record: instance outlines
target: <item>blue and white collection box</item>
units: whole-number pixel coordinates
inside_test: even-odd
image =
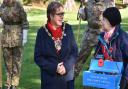
[[[90,67],[88,71],[84,71],[83,74],[83,86],[89,86],[98,88],[111,89],[120,89],[120,84],[119,86],[121,78],[123,69],[123,62],[117,62],[105,60],[103,64],[103,66],[99,66],[98,64],[98,60],[94,59],[92,59],[90,65]]]

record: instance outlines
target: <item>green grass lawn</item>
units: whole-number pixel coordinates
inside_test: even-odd
[[[40,71],[38,67],[34,62],[34,48],[36,35],[38,28],[46,23],[47,19],[46,21],[46,11],[44,10],[32,9],[34,10],[28,11],[27,15],[28,13],[28,18],[30,25],[30,27],[28,37],[28,41],[24,48],[23,59],[22,69],[21,76],[20,84],[18,89],[40,89]],[[75,36],[76,37],[77,37],[79,21],[76,20],[76,17],[77,11],[73,11],[75,12],[66,12],[65,16],[65,20],[72,25]],[[124,9],[122,9],[121,12],[123,20],[122,25],[123,29],[128,31],[128,14],[126,14],[128,10],[128,8]],[[82,22],[80,28],[79,41],[77,42],[79,47],[80,47],[80,44],[83,33],[84,32],[85,24],[87,24],[87,22],[83,21]],[[83,89],[82,86],[82,72],[79,77],[76,80],[75,85],[76,89]],[[87,69],[88,68],[89,60],[88,61],[84,66],[84,69]],[[3,73],[4,77],[3,79],[5,83],[5,72]],[[4,68],[3,66],[3,70],[5,70]]]

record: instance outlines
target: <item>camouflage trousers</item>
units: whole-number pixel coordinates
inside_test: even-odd
[[[92,50],[94,47],[94,45],[95,47],[98,42],[97,37],[100,33],[100,30],[98,29],[87,28],[89,29],[86,31],[85,32],[82,40],[81,47],[79,55],[78,60],[75,66],[75,73],[74,71],[75,75],[74,73],[76,79],[76,77],[77,77],[82,69],[84,64],[90,55]]]
[[[19,80],[21,68],[21,64],[22,52],[22,47],[17,47],[19,46],[15,47],[10,47],[12,48],[4,47],[2,48],[3,52],[3,54],[6,70],[7,79],[6,82],[6,86],[8,86],[8,87],[12,85],[17,86],[19,85]]]

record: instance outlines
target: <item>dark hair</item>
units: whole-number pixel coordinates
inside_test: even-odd
[[[50,3],[47,8],[47,18],[49,22],[50,20],[50,15],[55,15],[57,8],[62,7],[64,6],[60,3],[56,1],[54,1]]]
[[[108,20],[112,26],[115,26],[121,23],[122,20],[121,17],[120,11],[115,7],[109,7],[111,8],[107,8],[103,13],[103,18],[104,16],[107,20],[108,18]]]

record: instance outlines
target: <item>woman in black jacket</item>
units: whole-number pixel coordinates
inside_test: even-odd
[[[128,63],[127,65],[128,61],[128,34],[124,31],[122,29],[120,25],[121,21],[121,15],[119,11],[116,7],[109,7],[111,8],[107,8],[103,13],[103,18],[102,23],[103,27],[103,31],[100,35],[100,37],[104,40],[106,45],[104,45],[100,40],[99,42],[96,49],[95,54],[96,57],[98,54],[103,55],[105,60],[107,59],[108,60],[115,61],[119,62],[117,61],[122,61],[124,65],[124,69],[120,85],[120,89],[128,89]],[[108,51],[107,49],[108,47]]]
[[[74,89],[74,83],[73,76],[74,78],[73,71],[74,72],[73,68],[75,64],[77,55],[77,51],[78,51],[77,47],[72,30],[71,26],[69,24],[65,23],[63,23],[64,14],[64,10],[63,5],[58,2],[52,2],[48,5],[47,10],[47,20],[48,18],[47,24],[41,27],[38,31],[36,40],[34,57],[36,64],[40,67],[41,73],[41,89]]]

